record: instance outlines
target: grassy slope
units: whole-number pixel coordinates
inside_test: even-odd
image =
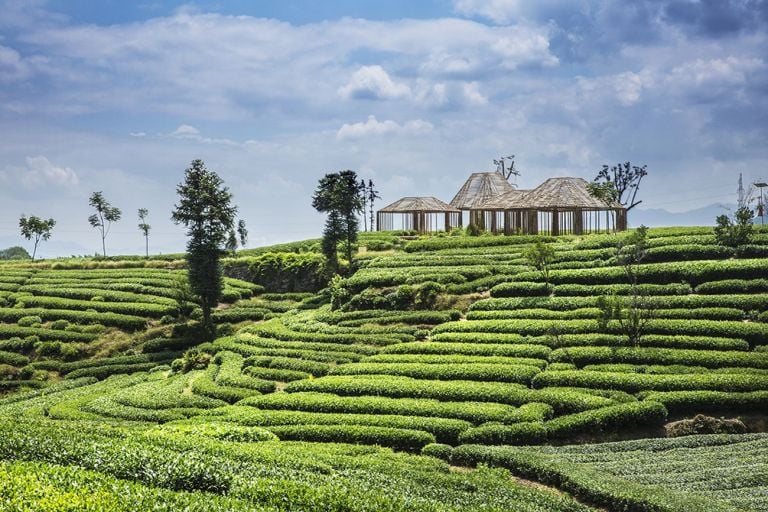
[[[435,238],[411,243],[404,253],[373,259],[346,284],[348,290],[376,306],[367,294],[379,298],[405,284],[418,287],[427,280],[444,284],[438,307],[474,303],[466,318],[456,323],[457,312],[371,310],[340,313],[326,309],[290,311],[305,296],[269,296],[234,306],[281,316],[243,328],[235,335],[200,348],[218,354],[209,369],[177,377],[160,372],[108,379],[55,393],[5,399],[0,415],[28,420],[31,425],[3,423],[4,433],[31,432],[29,447],[58,431],[79,430],[80,422],[89,421],[89,435],[79,443],[118,433],[122,444],[143,446],[145,457],[190,449],[185,439],[193,432],[201,450],[223,457],[226,463],[266,461],[277,474],[321,458],[328,465],[309,473],[266,476],[255,488],[239,482],[240,467],[215,477],[238,484],[228,499],[298,510],[312,500],[337,509],[475,509],[485,500],[498,509],[564,510],[577,504],[513,485],[501,472],[449,473],[445,465],[410,455],[360,448],[365,456],[346,457],[344,445],[303,445],[289,440],[376,444],[414,451],[433,441],[449,443],[538,443],[596,434],[604,438],[634,429],[638,423],[657,429],[666,413],[687,414],[708,406],[716,413],[765,411],[768,400],[768,376],[761,347],[766,344],[765,325],[755,321],[766,308],[759,280],[768,270],[766,260],[729,260],[704,230],[654,230],[645,282],[658,317],[640,348],[610,348],[620,343],[621,335],[597,333],[592,295],[612,289],[622,294],[620,277],[609,264],[615,236],[555,239],[558,258],[551,298],[541,295],[541,275],[528,269],[520,251],[530,240],[523,237]],[[642,510],[682,510],[686,500],[712,499],[712,506],[752,508],[763,484],[735,475],[733,494],[665,480],[637,480],[625,494],[594,495],[604,483],[609,490],[625,487],[623,472],[607,483],[596,477],[595,467],[566,453],[542,452],[528,467],[513,458],[534,455],[512,449],[512,462],[482,447],[454,449],[456,463],[490,462],[568,490],[612,509],[629,499]],[[145,474],[117,474],[112,466],[88,466],[87,454],[74,449],[58,460],[31,449],[19,458],[63,465],[79,464],[105,475],[156,485]],[[241,448],[227,440],[262,440],[272,431],[282,439]],[[301,483],[319,474],[335,476],[318,487]],[[747,278],[747,284],[711,285],[731,277]],[[732,444],[734,460],[744,456],[747,444]],[[703,451],[687,453],[689,458],[709,460]],[[384,236],[378,249],[389,250],[394,244]],[[683,259],[712,261],[676,267]],[[556,475],[569,474],[583,489]],[[292,459],[299,452],[307,454],[301,465]],[[340,484],[345,499],[335,501]],[[763,234],[755,238],[758,244],[768,243]],[[53,479],[58,469],[45,468]],[[23,465],[9,469],[24,474]],[[430,451],[446,457],[445,449]],[[598,280],[603,288],[589,289]]]

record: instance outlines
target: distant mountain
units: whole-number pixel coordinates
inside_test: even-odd
[[[736,204],[712,204],[700,208],[687,211],[674,213],[663,209],[641,209],[638,207],[629,212],[629,220],[630,226],[638,226],[642,224],[649,227],[670,226],[714,226],[716,216],[726,213],[731,213],[736,210]],[[756,218],[754,223],[759,224],[761,219]]]

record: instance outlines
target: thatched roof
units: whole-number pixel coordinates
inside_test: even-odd
[[[448,204],[434,197],[404,197],[399,200],[379,210],[380,212],[389,213],[412,213],[416,212],[435,213],[439,213],[443,212],[450,213],[457,213],[460,211]]]
[[[518,205],[522,204],[530,190],[514,189],[505,193],[493,198],[477,207],[477,209],[488,210],[504,210],[518,207]]]
[[[621,204],[614,202],[608,203],[591,195],[587,187],[589,183],[582,178],[572,177],[550,178],[527,194],[522,202],[522,208],[559,208],[564,209],[573,208],[592,209],[623,208]]]
[[[502,194],[515,190],[509,182],[498,172],[479,172],[472,173],[450,203],[453,207],[464,210],[473,209]]]
[[[591,195],[587,188],[588,182],[582,178],[570,177],[548,178],[544,183],[529,191],[514,190],[492,199],[480,205],[475,209],[490,210],[532,209],[593,209],[624,208],[621,204],[615,202],[607,203]]]

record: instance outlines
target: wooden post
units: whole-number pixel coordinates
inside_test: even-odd
[[[584,231],[584,226],[583,211],[580,209],[575,209],[573,212],[573,233],[576,235],[582,235]]]
[[[527,214],[528,214],[528,234],[538,234],[539,230],[538,223],[538,212],[535,210],[528,210]]]
[[[560,229],[560,224],[559,213],[556,208],[552,213],[551,236],[558,236]]]

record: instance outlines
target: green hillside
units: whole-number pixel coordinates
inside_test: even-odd
[[[317,293],[317,242],[310,241],[244,252],[224,263],[230,277],[216,317],[221,337],[201,344],[195,334],[196,306],[184,287],[183,261],[151,260],[45,262],[0,264],[0,389],[8,392],[0,401],[0,475],[9,483],[0,493],[9,510],[84,510],[63,505],[101,496],[104,510],[135,510],[162,501],[167,510],[442,510],[664,510],[764,510],[768,508],[768,433],[768,300],[768,230],[757,230],[750,244],[732,249],[717,244],[710,228],[650,229],[647,254],[631,269],[639,283],[634,288],[616,250],[627,235],[560,236],[415,236],[393,233],[364,236],[354,274]],[[740,419],[749,434],[665,438],[664,424],[699,414]],[[627,332],[627,318],[604,319],[605,303],[619,304],[626,317],[634,299],[641,330],[635,340]],[[547,272],[534,269],[525,253],[539,240],[555,250]]]

